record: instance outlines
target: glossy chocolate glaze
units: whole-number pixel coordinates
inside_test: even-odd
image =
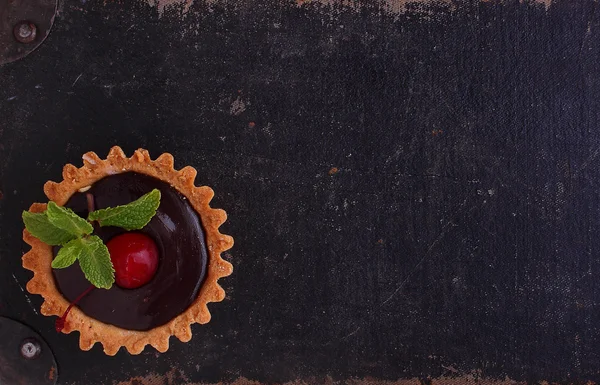
[[[71,208],[80,216],[87,217],[88,212],[86,194],[90,192],[94,196],[96,209],[106,208],[129,203],[155,188],[159,189],[162,195],[160,205],[155,216],[145,228],[140,231],[152,237],[156,242],[159,252],[159,265],[156,275],[148,284],[136,289],[122,289],[115,284],[110,290],[96,289],[80,301],[79,307],[85,314],[100,321],[130,330],[148,330],[166,323],[187,309],[196,298],[205,276],[207,263],[207,253],[204,234],[199,216],[183,196],[168,184],[152,177],[142,174],[130,172],[106,177],[97,182],[85,193],[77,193],[72,196],[65,206]],[[58,290],[71,302],[90,286],[77,263],[65,269],[53,269]],[[115,236],[126,231],[115,227],[96,227],[94,232],[106,242]]]

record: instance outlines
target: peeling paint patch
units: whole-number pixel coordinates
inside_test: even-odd
[[[421,0],[417,1],[411,0],[380,0],[381,8],[387,12],[399,14],[407,10],[407,6],[412,5],[435,3],[444,3],[452,6],[455,3],[451,0]],[[160,18],[169,8],[178,10],[182,16],[188,13],[190,7],[194,4],[194,0],[145,0],[151,7],[156,7]],[[354,0],[295,0],[296,6],[306,6],[312,4],[319,4],[327,6],[357,8],[361,7],[361,2]],[[552,0],[534,0],[535,2],[543,4],[548,8]],[[208,3],[218,3],[218,0],[208,0]],[[488,2],[492,0],[481,0],[484,2]]]
[[[186,14],[193,3],[193,0],[146,0],[150,6],[156,7],[160,18],[162,17],[165,11],[170,7],[183,7],[182,14]]]
[[[151,374],[141,377],[135,377],[125,381],[114,383],[114,385],[161,385],[165,384],[174,385],[178,384],[183,385],[254,385],[262,385],[258,382],[241,377],[232,382],[225,383],[225,382],[214,383],[196,382],[184,382],[176,379],[180,376],[173,370],[164,375],[156,374]]]
[[[393,380],[385,380],[373,378],[335,380],[330,377],[320,378],[313,378],[299,379],[278,384],[269,383],[273,385],[310,385],[314,384],[335,385],[420,385],[426,383],[430,385],[467,385],[471,384],[482,385],[526,385],[526,382],[513,380],[507,377],[503,379],[498,379],[482,377],[480,372],[476,371],[469,374],[458,375],[454,376],[444,376],[432,379],[428,379],[425,382],[417,378]],[[161,385],[165,384],[174,385],[261,385],[261,382],[242,377],[230,382],[206,383],[208,382],[186,382],[187,378],[181,373],[174,369],[164,375],[156,374],[150,374],[146,376],[132,378],[126,381],[114,383],[114,385]],[[541,384],[550,385],[548,381],[542,381]],[[586,385],[596,385],[592,382],[587,382]]]
[[[246,110],[246,104],[239,96],[237,99],[233,101],[230,107],[230,114],[234,116],[238,116]]]

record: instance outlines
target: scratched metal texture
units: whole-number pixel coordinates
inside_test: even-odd
[[[226,383],[241,378],[267,383],[337,381],[353,378],[378,380],[459,378],[529,381],[600,381],[600,13],[594,1],[557,1],[546,7],[530,2],[422,4],[397,15],[372,4],[340,7],[259,0],[208,4],[196,0],[185,15],[172,8],[159,17],[155,7],[132,1],[74,1],[62,2],[53,31],[38,51],[21,61],[0,68],[0,313],[31,325],[46,338],[57,356],[60,385]],[[20,256],[28,249],[21,239],[20,212],[35,201],[43,201],[42,185],[47,179],[59,180],[64,163],[81,164],[80,155],[91,149],[103,155],[116,143],[129,153],[142,146],[156,156],[165,151],[173,153],[178,167],[191,165],[199,169],[197,182],[215,188],[214,206],[226,209],[230,216],[222,231],[235,237],[236,245],[225,257],[235,265],[234,275],[221,281],[228,295],[224,302],[209,306],[214,319],[207,325],[193,327],[193,340],[184,344],[172,338],[170,350],[162,355],[149,348],[136,357],[122,351],[114,358],[105,357],[97,344],[89,353],[78,350],[78,335],[56,335],[52,319],[38,315],[41,299],[22,291],[31,274],[20,267]]]

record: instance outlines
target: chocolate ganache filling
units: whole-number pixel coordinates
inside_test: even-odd
[[[94,183],[90,189],[84,193],[78,192],[71,197],[65,206],[71,208],[79,215],[86,218],[88,213],[86,194],[92,193],[95,203],[95,210],[130,203],[155,188],[161,190],[161,202],[156,214],[149,223],[141,231],[154,239],[159,251],[159,262],[158,269],[153,279],[147,284],[136,289],[123,289],[114,284],[110,290],[98,289],[93,290],[79,302],[78,306],[87,315],[100,321],[130,330],[148,330],[165,324],[186,310],[195,301],[206,274],[207,260],[207,251],[204,233],[200,218],[183,195],[168,184],[157,179],[143,174],[129,172],[108,176]],[[58,289],[68,301],[73,301],[90,286],[77,263],[65,269],[52,269]],[[95,227],[94,233],[100,237],[105,243],[115,236],[126,231],[116,227]],[[58,252],[58,248],[54,249],[54,256]]]

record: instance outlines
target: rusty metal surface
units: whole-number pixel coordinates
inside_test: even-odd
[[[25,325],[5,317],[0,317],[0,384],[5,385],[52,385],[56,384],[58,376],[57,365],[52,352],[49,347],[40,335]]]
[[[14,61],[24,57],[35,50],[45,40],[49,33],[53,24],[57,7],[57,0],[0,0],[0,65]]]

